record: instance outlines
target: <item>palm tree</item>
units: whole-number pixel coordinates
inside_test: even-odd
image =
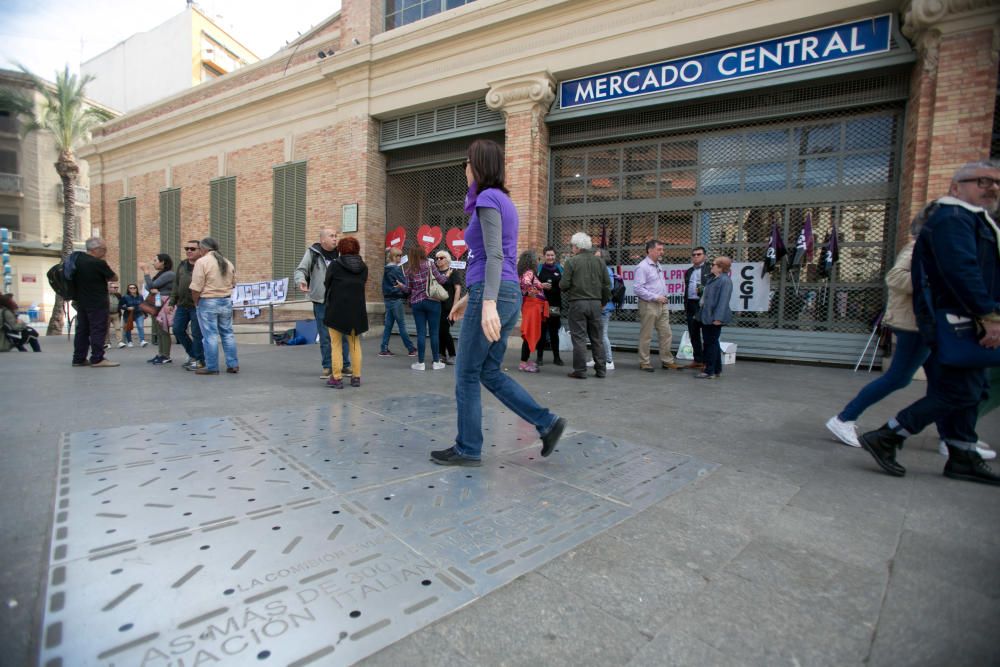
[[[75,187],[79,174],[79,167],[74,154],[75,148],[90,141],[91,130],[114,115],[103,109],[89,105],[85,97],[85,87],[94,77],[90,75],[78,76],[70,72],[68,66],[61,72],[57,71],[54,86],[39,78],[22,65],[16,64],[30,80],[30,87],[40,98],[37,105],[34,97],[13,89],[0,89],[0,109],[9,111],[23,118],[22,131],[24,135],[34,131],[46,131],[53,135],[59,155],[54,165],[62,183],[64,208],[63,217],[63,234],[61,254],[64,259],[73,252],[76,212]],[[46,335],[59,335],[63,328],[63,299],[57,295]]]

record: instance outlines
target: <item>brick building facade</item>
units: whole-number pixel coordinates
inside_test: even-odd
[[[820,234],[838,224],[844,256],[837,281],[822,284],[811,269],[792,282],[772,283],[772,311],[738,317],[742,349],[768,356],[842,362],[858,354],[873,315],[881,308],[881,279],[914,209],[943,192],[956,165],[989,156],[997,94],[1000,10],[992,0],[808,3],[597,0],[480,0],[384,33],[384,1],[345,0],[341,11],[271,58],[106,124],[84,155],[91,163],[92,223],[108,240],[112,266],[134,251],[121,245],[121,200],[135,197],[135,258],[147,259],[161,250],[159,192],[180,188],[182,240],[207,235],[212,227],[210,181],[235,176],[235,261],[241,281],[289,276],[287,261],[273,253],[275,230],[302,225],[303,245],[287,251],[297,259],[322,224],[341,228],[343,206],[357,203],[361,250],[376,279],[381,273],[386,232],[402,225],[412,242],[419,224],[460,227],[463,148],[474,136],[495,136],[505,144],[509,185],[522,219],[520,245],[538,250],[548,242],[565,249],[570,230],[610,235],[613,262],[632,263],[641,241],[652,233],[667,241],[678,263],[696,243],[750,262],[760,258],[769,222],[779,222],[792,245],[805,210]],[[892,26],[891,46],[879,55],[568,109],[555,98],[561,81],[682,58],[889,14]],[[275,168],[305,162],[304,196],[284,191],[276,202]],[[788,142],[783,157],[767,164],[761,157],[775,137]],[[381,311],[379,280],[371,280],[369,309]],[[738,145],[740,151],[712,161],[713,146]],[[632,336],[627,312],[617,319],[618,335]],[[800,351],[786,355],[767,347],[766,338]],[[841,138],[816,149],[825,133]],[[679,185],[687,179],[697,183],[689,193]],[[785,163],[785,176],[767,175]],[[824,357],[819,347],[840,350]]]

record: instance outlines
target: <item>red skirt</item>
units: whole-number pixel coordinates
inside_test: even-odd
[[[534,352],[541,337],[542,323],[549,315],[549,303],[533,296],[524,296],[522,304],[522,312],[521,333],[522,337],[528,344],[530,352]]]

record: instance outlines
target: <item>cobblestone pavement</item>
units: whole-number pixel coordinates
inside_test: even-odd
[[[212,650],[239,653],[229,664],[343,663],[361,659],[364,664],[633,664],[997,664],[1000,650],[987,628],[1000,609],[998,489],[945,479],[933,432],[911,438],[901,456],[909,474],[900,480],[881,474],[866,453],[832,442],[822,423],[872,376],[839,369],[739,361],[717,382],[695,382],[687,372],[638,373],[634,355],[616,352],[617,370],[583,382],[566,379],[567,368],[545,365],[538,375],[518,373],[516,349],[507,354],[509,368],[538,399],[569,419],[573,438],[541,466],[532,430],[487,398],[487,462],[468,483],[469,470],[435,469],[422,453],[454,435],[453,370],[412,372],[407,357],[377,358],[377,343],[366,339],[362,388],[325,389],[315,349],[241,345],[241,374],[196,378],[176,365],[150,367],[145,349],[115,351],[120,369],[71,369],[66,340],[45,338],[43,354],[0,354],[4,432],[0,483],[5,541],[0,545],[1,665],[31,665],[63,656],[65,664],[191,664],[210,647],[204,629],[217,628]],[[335,510],[345,516],[337,540],[364,545],[362,529],[379,533],[369,552],[400,569],[427,575],[394,590],[380,579],[381,593],[361,605],[328,594],[315,631],[291,605],[304,590],[322,590],[324,567],[278,585],[255,586],[253,573],[277,573],[297,553],[326,553],[314,545],[336,530],[311,530]],[[489,530],[461,524],[500,500],[531,510]],[[861,427],[874,427],[924,390],[919,382],[864,414]],[[100,622],[83,632],[69,620],[102,614],[114,622],[115,640],[98,645]],[[527,552],[564,528],[580,529],[546,555]],[[372,441],[404,444],[372,465],[363,461]],[[991,415],[979,425],[982,440],[1000,444],[1000,416]],[[140,645],[142,625],[166,620],[169,631]],[[590,504],[622,511],[614,517],[582,521]],[[448,572],[460,556],[471,577],[473,585]],[[493,541],[525,558],[486,556]],[[139,562],[153,573],[122,585]],[[226,608],[210,619],[184,614]],[[175,626],[199,631],[187,642]]]

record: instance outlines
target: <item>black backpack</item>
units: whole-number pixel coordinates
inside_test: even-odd
[[[619,274],[615,273],[613,276],[611,292],[611,300],[616,310],[620,310],[623,308],[626,290],[625,284],[622,278]]]
[[[63,261],[53,266],[48,270],[46,275],[49,283],[54,292],[65,300],[72,300],[76,298],[76,286],[74,281],[77,259],[81,253],[78,251],[72,253]]]

